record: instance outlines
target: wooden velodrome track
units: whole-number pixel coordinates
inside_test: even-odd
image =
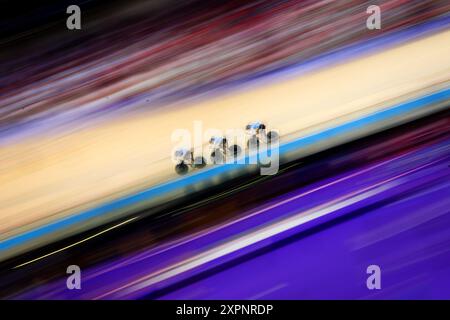
[[[445,31],[388,50],[300,76],[289,76],[274,82],[246,88],[187,105],[178,105],[107,121],[75,132],[31,137],[14,144],[3,146],[0,150],[0,182],[2,189],[0,195],[0,241],[4,239],[105,202],[178,177],[170,157],[174,144],[171,139],[172,132],[177,129],[193,129],[194,120],[202,121],[203,128],[215,128],[222,130],[244,127],[246,123],[255,120],[265,121],[272,128],[278,129],[283,137],[282,142],[287,141],[293,136],[303,135],[345,122],[386,107],[386,103],[398,100],[431,87],[445,86],[450,77],[450,31]]]

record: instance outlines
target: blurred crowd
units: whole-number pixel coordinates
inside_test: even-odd
[[[255,1],[214,1],[212,6],[196,6],[178,9],[158,18],[143,15],[124,26],[96,25],[90,30],[83,30],[85,36],[76,38],[76,42],[66,38],[62,43],[45,41],[29,54],[1,62],[3,74],[0,78],[0,138],[32,128],[61,127],[78,120],[130,109],[152,108],[204,93],[221,86],[265,74],[312,58],[364,40],[400,30],[446,14],[450,8],[450,2],[443,0],[408,1],[400,0],[378,1],[382,14],[382,29],[367,32],[365,21],[369,15],[365,11],[371,1],[277,1],[259,0]]]

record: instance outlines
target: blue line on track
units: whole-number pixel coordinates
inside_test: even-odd
[[[138,203],[142,201],[149,200],[154,197],[162,196],[177,189],[186,187],[192,184],[212,178],[228,171],[232,165],[219,165],[193,174],[185,177],[152,187],[143,191],[80,213],[72,216],[67,217],[49,224],[7,239],[0,242],[0,250],[3,251],[11,249],[16,246],[22,245],[41,237],[63,229],[67,229],[78,223],[85,222],[89,220]],[[399,104],[387,109],[373,113],[365,117],[323,131],[319,133],[300,138],[284,145],[280,146],[280,154],[300,149],[330,138],[346,134],[366,126],[373,125],[387,119],[397,116],[403,115],[419,109],[424,109],[432,104],[450,100],[450,88],[446,88],[438,92]],[[250,163],[247,159],[245,163]]]

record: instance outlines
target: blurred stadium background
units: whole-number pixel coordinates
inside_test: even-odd
[[[267,1],[43,1],[21,8],[12,8],[0,23],[0,297],[6,299],[440,299],[450,299],[450,117],[450,3],[446,1]],[[280,170],[275,176],[261,176],[254,166],[210,165],[181,177],[174,172],[171,134],[178,129],[193,130],[194,121],[201,121],[204,128],[238,129],[257,119],[280,132]],[[366,267],[379,264],[383,273],[383,290],[368,291]],[[66,7],[78,3],[82,13],[82,30],[66,29]],[[66,289],[66,267],[78,264],[82,270],[82,290]],[[375,4],[381,8],[381,30],[368,30],[366,7]]]

